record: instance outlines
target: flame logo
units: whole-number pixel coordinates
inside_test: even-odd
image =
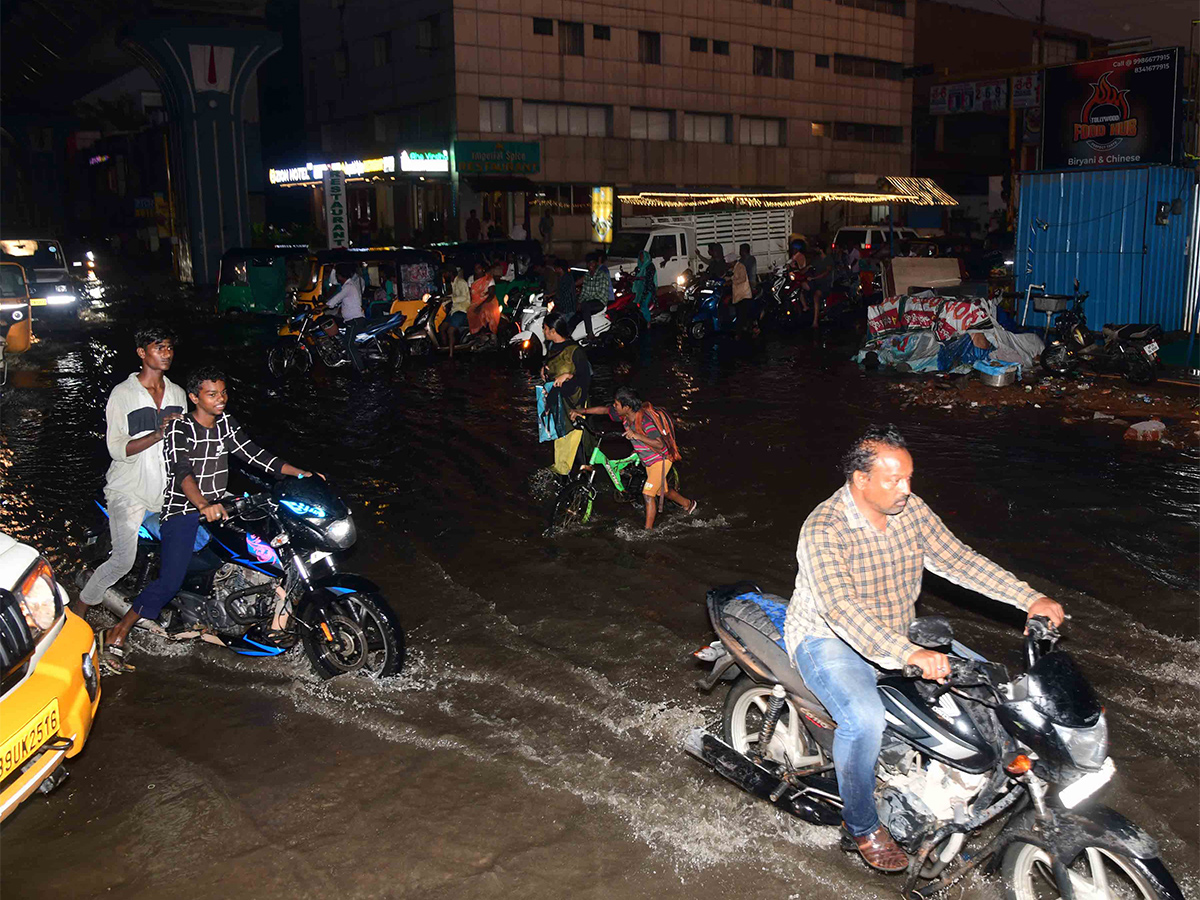
[[[1109,150],[1117,146],[1123,139],[1137,136],[1137,119],[1131,116],[1127,96],[1130,92],[1112,85],[1109,80],[1111,72],[1103,72],[1095,83],[1090,83],[1091,93],[1080,112],[1079,122],[1073,126],[1073,140],[1086,142],[1088,146],[1097,151]]]
[[[1129,91],[1116,88],[1109,81],[1110,72],[1104,72],[1096,83],[1091,83],[1092,94],[1082,108],[1080,116],[1081,122],[1087,123],[1091,121],[1091,114],[1096,107],[1104,105],[1112,106],[1118,109],[1123,120],[1129,118],[1129,104],[1126,98]]]

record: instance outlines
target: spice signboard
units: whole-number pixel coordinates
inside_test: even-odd
[[[454,168],[461,175],[528,175],[540,172],[540,144],[535,142],[484,141],[455,141],[454,146]]]

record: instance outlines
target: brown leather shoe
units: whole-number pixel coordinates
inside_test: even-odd
[[[850,839],[866,863],[874,869],[887,873],[897,873],[907,871],[909,860],[907,854],[891,837],[885,826],[880,825],[876,830],[862,837],[854,837],[843,831]]]

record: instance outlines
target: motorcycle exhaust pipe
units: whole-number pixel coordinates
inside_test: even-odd
[[[824,801],[805,795],[801,789],[796,789],[714,736],[699,729],[692,732],[684,742],[684,750],[711,767],[719,774],[751,794],[798,818],[813,824],[835,826],[841,823],[841,811]]]

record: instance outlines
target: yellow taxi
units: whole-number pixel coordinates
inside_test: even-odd
[[[99,660],[95,636],[86,622],[67,609],[68,598],[46,560],[33,548],[0,531],[0,669],[4,674],[0,690],[0,822],[36,791],[48,793],[66,778],[64,760],[80,754],[90,732],[100,699]]]

